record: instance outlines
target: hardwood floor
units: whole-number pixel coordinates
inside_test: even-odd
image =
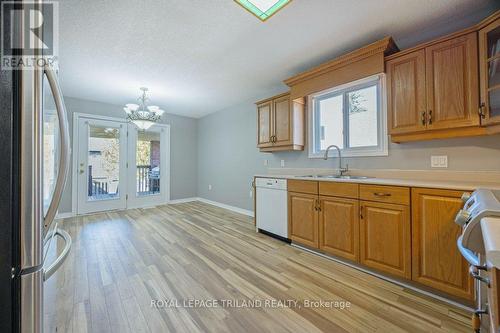
[[[469,332],[469,314],[349,267],[295,248],[267,236],[256,233],[251,218],[198,202],[106,213],[67,219],[60,223],[73,237],[73,248],[64,265],[45,285],[45,332],[335,332]],[[220,305],[225,300],[240,301],[237,305],[242,306],[244,300],[299,300],[316,300],[350,302],[350,308],[301,307],[273,308],[255,303],[255,308],[233,307],[151,307],[152,300],[176,300],[181,304],[194,299],[205,301],[219,300]]]

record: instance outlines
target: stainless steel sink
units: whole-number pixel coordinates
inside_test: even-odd
[[[361,179],[367,179],[372,178],[374,177],[360,176],[340,175],[302,175],[296,177],[305,178],[322,178],[341,179],[354,179],[352,180]]]

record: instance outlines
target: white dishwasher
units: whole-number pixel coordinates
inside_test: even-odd
[[[276,235],[282,238],[288,239],[288,222],[287,215],[288,211],[287,206],[287,179],[261,178],[256,178],[256,223],[257,229]]]

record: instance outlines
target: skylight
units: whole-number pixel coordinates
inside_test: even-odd
[[[292,0],[234,0],[238,3],[253,14],[263,21],[267,20],[267,19],[273,15]]]

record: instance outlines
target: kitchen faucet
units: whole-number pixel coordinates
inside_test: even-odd
[[[343,176],[343,174],[348,172],[349,171],[348,167],[348,163],[344,169],[342,166],[342,159],[341,152],[340,148],[336,145],[331,145],[326,148],[325,154],[323,159],[326,160],[328,159],[328,153],[331,148],[336,148],[336,149],[338,152],[339,165],[338,167],[340,175],[341,176]]]

